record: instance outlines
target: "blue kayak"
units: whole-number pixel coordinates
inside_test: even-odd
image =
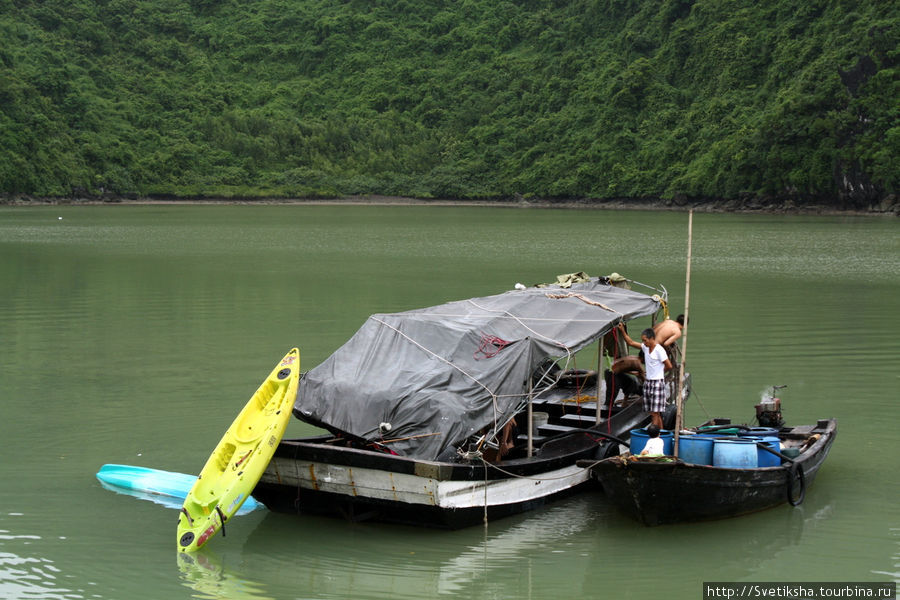
[[[193,475],[135,466],[115,464],[104,464],[96,475],[104,488],[120,493],[147,500],[172,508],[180,510],[187,495],[192,488],[197,478]],[[236,514],[246,514],[264,506],[252,498],[248,498]]]

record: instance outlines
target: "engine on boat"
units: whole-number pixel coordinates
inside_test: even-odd
[[[755,405],[757,420],[760,426],[779,428],[784,425],[784,421],[781,410],[781,403],[780,398],[775,397],[776,391],[788,387],[785,385],[776,385],[766,392],[759,404]]]

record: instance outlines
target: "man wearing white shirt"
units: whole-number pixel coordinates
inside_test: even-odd
[[[641,344],[630,338],[625,330],[624,324],[620,323],[619,327],[624,336],[624,340],[629,346],[641,349],[644,357],[645,377],[642,392],[644,410],[651,414],[651,423],[662,430],[663,426],[661,414],[666,408],[667,395],[665,381],[665,371],[672,369],[672,364],[664,348],[656,342],[654,330],[650,327],[641,332]]]

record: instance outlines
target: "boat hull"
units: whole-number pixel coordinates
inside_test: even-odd
[[[601,461],[592,466],[592,475],[600,481],[607,496],[621,511],[649,526],[669,523],[718,519],[736,516],[766,509],[791,501],[802,500],[802,495],[814,480],[831,447],[836,435],[836,424],[834,420],[824,420],[817,425],[794,429],[787,436],[819,435],[818,440],[799,456],[795,462],[803,472],[802,490],[799,471],[788,464],[766,468],[740,469],[691,464],[673,459],[635,459],[631,457],[615,457]]]
[[[440,465],[419,464],[419,474],[409,474],[388,470],[345,466],[301,460],[288,460],[275,458],[272,467],[280,476],[280,481],[269,478],[273,471],[267,472],[257,485],[254,496],[269,508],[281,512],[304,513],[334,516],[356,521],[369,520],[456,529],[534,509],[591,483],[589,471],[573,464],[534,475],[485,480],[476,476],[442,481],[427,474],[428,466],[440,471]],[[594,449],[580,455],[591,456]]]
[[[597,427],[570,432],[545,443],[533,457],[507,460],[491,466],[480,461],[452,462],[424,461],[359,449],[328,446],[326,436],[301,440],[283,440],[252,494],[273,511],[318,514],[358,520],[371,520],[456,529],[530,510],[591,485],[590,471],[575,464],[579,459],[596,459],[608,452],[618,453],[618,444],[599,438],[597,434],[607,431],[604,423]],[[611,420],[610,434],[626,438],[629,431],[645,424],[648,418],[637,403],[615,414]]]

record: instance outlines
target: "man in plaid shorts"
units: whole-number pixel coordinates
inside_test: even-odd
[[[656,342],[654,330],[650,327],[641,332],[641,343],[636,342],[630,338],[625,330],[624,324],[620,323],[619,327],[625,341],[629,346],[642,349],[646,374],[642,392],[644,410],[651,414],[651,422],[662,430],[663,426],[661,414],[665,410],[667,397],[665,381],[665,371],[672,369],[672,364],[664,348]]]

